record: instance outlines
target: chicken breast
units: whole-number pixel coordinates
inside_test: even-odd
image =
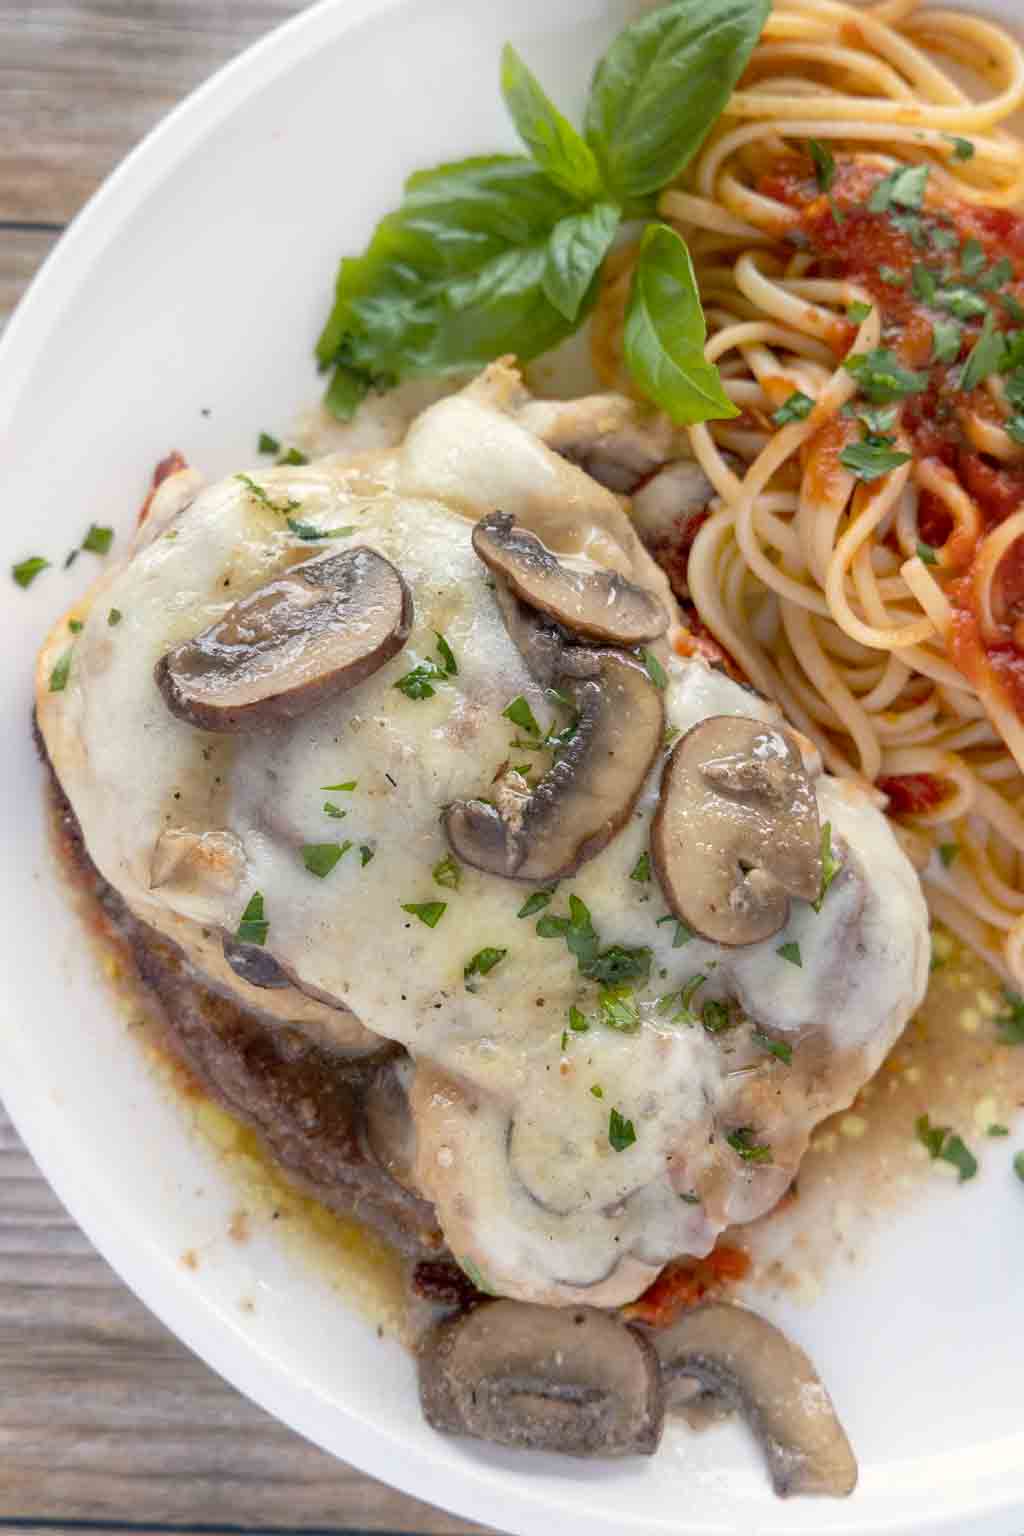
[[[642,547],[620,498],[552,450],[524,425],[518,375],[497,364],[464,391],[427,408],[394,450],[264,471],[165,495],[170,515],[144,529],[134,552],[96,586],[79,636],[58,625],[39,660],[38,715],[46,746],[96,865],[140,917],[173,937],[220,987],[351,1052],[367,1049],[381,1036],[402,1043],[414,1062],[415,1175],[457,1257],[484,1286],[527,1301],[612,1305],[635,1298],[670,1257],[706,1254],[724,1226],[770,1209],[791,1181],[815,1123],[850,1101],[890,1047],[923,995],[928,973],[928,922],[917,879],[883,817],[856,788],[823,776],[812,747],[804,750],[821,821],[828,823],[840,868],[821,903],[793,899],[784,929],[763,942],[727,947],[693,935],[668,909],[649,852],[670,741],[712,715],[782,724],[775,707],[707,666],[672,651],[675,610],[666,579]],[[442,817],[457,802],[523,803],[551,762],[544,735],[573,730],[562,700],[540,685],[516,639],[497,579],[473,547],[475,524],[499,508],[579,577],[601,572],[642,587],[664,606],[668,631],[640,657],[615,653],[642,689],[657,690],[669,730],[650,767],[630,729],[600,738],[639,793],[562,880],[530,881],[453,860]],[[225,729],[199,729],[154,674],[198,636],[263,623],[262,596],[319,614],[326,582],[386,565],[400,585],[358,621],[381,632],[373,671],[331,695],[251,714],[261,679],[246,678],[248,714]],[[52,692],[50,678],[71,643],[66,686]],[[572,783],[555,812],[577,815]]]

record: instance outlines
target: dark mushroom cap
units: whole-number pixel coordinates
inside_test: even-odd
[[[473,546],[481,560],[527,605],[549,615],[575,634],[584,638],[632,647],[660,637],[668,628],[668,614],[655,595],[614,572],[598,571],[579,572],[563,564],[534,534],[516,526],[513,516],[495,511],[479,521],[473,532]]]
[[[652,1454],[659,1447],[664,1415],[663,1394],[655,1351],[638,1332],[609,1314],[590,1308],[551,1308],[503,1300],[484,1304],[434,1330],[423,1346],[419,1368],[420,1397],[425,1417],[435,1429],[464,1434],[508,1446],[588,1457]]]
[[[453,802],[444,813],[444,826],[451,849],[462,861],[491,873],[524,881],[545,882],[570,875],[601,851],[626,823],[664,737],[664,711],[661,696],[640,664],[620,651],[568,651],[568,664],[589,676],[562,675],[559,688],[569,696],[579,717],[575,734],[535,790],[506,788],[497,805],[475,800]]]
[[[262,946],[242,941],[224,932],[222,943],[224,959],[233,972],[242,980],[250,985],[264,989],[274,989],[291,987],[292,983],[273,956]]]
[[[657,875],[672,912],[695,932],[719,944],[737,946],[763,941],[778,932],[788,920],[790,895],[810,902],[819,896],[822,876],[821,839],[817,800],[796,742],[787,731],[742,716],[713,716],[697,724],[679,740],[666,765],[652,828],[651,851]]]
[[[826,1390],[807,1356],[768,1321],[742,1307],[716,1302],[687,1311],[678,1323],[650,1335],[659,1358],[669,1404],[684,1381],[696,1379],[701,1386],[739,1408],[762,1446],[776,1494],[783,1496],[802,1494],[849,1495],[857,1483],[857,1465],[848,1440]]]
[[[389,561],[369,548],[361,547],[304,561],[266,583],[234,606],[216,623],[157,662],[155,677],[170,711],[196,728],[224,732],[247,731],[301,715],[331,696],[347,690],[367,678],[403,647],[413,621],[412,597],[400,573]]]
[[[382,1064],[368,1086],[365,1102],[366,1139],[373,1158],[382,1169],[407,1189],[415,1193],[419,1192],[415,1177],[416,1147],[416,1133],[400,1064],[393,1059]]]

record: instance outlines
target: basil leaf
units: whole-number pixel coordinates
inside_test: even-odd
[[[993,310],[988,310],[980,333],[967,359],[962,375],[960,388],[966,393],[972,391],[987,377],[998,369],[1005,347],[1002,334],[997,330]]]
[[[836,169],[835,157],[830,149],[815,139],[810,139],[807,145],[808,151],[814,167],[816,182],[819,190],[825,193],[830,192],[835,181]]]
[[[572,125],[556,108],[511,44],[506,43],[501,58],[501,90],[504,101],[519,134],[536,163],[556,186],[583,202],[597,198],[601,192],[600,173],[593,151]]]
[[[371,387],[371,379],[369,375],[359,373],[344,365],[339,365],[335,369],[324,399],[325,406],[338,420],[347,421],[352,418]]]
[[[677,0],[639,18],[616,38],[595,71],[586,113],[585,134],[595,153],[608,190],[626,202],[646,198],[670,182],[691,159],[720,114],[748,62],[770,12],[770,0]]]
[[[548,244],[542,280],[543,291],[550,303],[570,322],[575,321],[618,229],[621,214],[617,205],[601,202],[583,212],[571,214],[559,221],[553,230]]]
[[[556,224],[575,208],[571,199],[529,160],[520,156],[483,156],[447,164],[410,176],[400,208],[380,221],[363,257],[343,259],[337,280],[334,307],[316,348],[321,367],[337,365],[345,372],[330,387],[341,391],[343,407],[373,384],[482,364],[511,349],[525,362],[563,340],[573,328],[545,296],[542,286],[549,237]]]
[[[679,424],[692,424],[710,419],[727,419],[740,414],[725,394],[717,368],[704,358],[706,327],[689,252],[679,235],[665,224],[651,223],[644,232],[628,302],[624,338],[626,360],[643,393]]]
[[[840,463],[862,481],[870,483],[910,460],[913,455],[892,449],[886,441],[866,441],[847,445],[839,455]]]

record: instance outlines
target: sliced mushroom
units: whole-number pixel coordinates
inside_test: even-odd
[[[665,1411],[656,1353],[644,1337],[610,1315],[591,1308],[557,1309],[504,1300],[484,1304],[434,1330],[424,1344],[419,1369],[420,1396],[425,1418],[434,1428],[516,1447],[591,1458],[654,1453],[660,1441]]]
[[[666,465],[635,493],[632,504],[634,526],[645,543],[659,544],[666,539],[689,547],[694,536],[696,520],[706,513],[715,491],[700,465],[691,459],[678,459]]]
[[[412,597],[398,569],[373,550],[361,547],[304,561],[271,580],[233,606],[217,623],[165,655],[157,664],[155,677],[170,711],[190,724],[206,730],[229,732],[246,731],[303,714],[327,698],[358,685],[404,646],[413,620]]]
[[[551,687],[561,673],[566,643],[564,631],[545,615],[521,602],[501,576],[495,578],[495,595],[507,632],[521,655],[532,677],[543,687]]]
[[[775,1492],[782,1497],[803,1494],[849,1495],[857,1483],[857,1465],[847,1437],[826,1390],[807,1356],[768,1321],[742,1307],[716,1302],[689,1311],[673,1327],[650,1334],[659,1358],[669,1407],[692,1379],[739,1408],[763,1448]]]
[[[225,960],[235,974],[250,985],[264,989],[290,988],[293,984],[273,956],[261,946],[241,941],[226,933],[223,937],[223,952]]]
[[[462,861],[490,873],[526,881],[545,882],[570,875],[601,851],[626,823],[664,737],[664,711],[661,696],[640,664],[618,651],[568,650],[563,663],[577,674],[563,672],[558,687],[569,696],[578,716],[576,731],[544,778],[531,792],[517,775],[498,785],[496,805],[480,800],[456,801],[444,812],[444,826],[451,849]]]
[[[798,747],[789,732],[740,716],[713,716],[697,724],[679,740],[666,766],[652,829],[651,850],[658,878],[673,914],[702,936],[723,945],[740,946],[768,939],[786,925],[791,895],[810,902],[819,896],[822,877],[821,842],[817,800]]]
[[[516,526],[514,517],[496,511],[479,520],[473,532],[473,547],[480,558],[524,603],[550,616],[578,636],[631,647],[660,637],[668,628],[668,613],[655,595],[613,571],[577,571],[562,563],[534,534]]]
[[[380,1167],[405,1188],[415,1193],[419,1192],[414,1173],[416,1157],[416,1132],[409,1105],[407,1083],[413,1069],[408,1057],[383,1063],[369,1085],[365,1099],[366,1137],[371,1153]]]

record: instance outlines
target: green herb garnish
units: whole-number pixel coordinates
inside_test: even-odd
[[[656,687],[660,690],[666,689],[668,682],[668,677],[658,658],[649,650],[644,648],[641,653],[644,664],[649,676]]]
[[[975,146],[973,142],[965,138],[951,135],[944,135],[953,145],[952,158],[959,161],[965,161],[971,159],[975,153]]]
[[[727,1142],[744,1162],[768,1164],[774,1161],[770,1145],[757,1143],[753,1140],[755,1133],[751,1127],[741,1127],[726,1136]]]
[[[732,1017],[731,1010],[727,1003],[714,999],[710,999],[705,1002],[701,1011],[701,1022],[708,1033],[715,1035],[727,1032],[736,1026]]]
[[[440,901],[428,901],[430,902],[401,904],[402,910],[416,917],[429,928],[435,928],[447,908],[447,903]]]
[[[360,856],[362,868],[364,867],[375,857],[375,850],[367,845],[360,845]]]
[[[925,1147],[932,1159],[946,1161],[958,1169],[960,1183],[965,1182],[977,1173],[978,1166],[977,1161],[958,1134],[952,1133],[948,1126],[933,1126],[927,1114],[922,1114],[915,1122],[915,1131],[918,1139]]]
[[[586,1018],[578,1007],[571,1005],[568,1011],[569,1026],[571,1030],[578,1033],[587,1032],[590,1026]]]
[[[310,461],[308,455],[298,448],[294,446],[287,449],[277,461],[279,466],[300,466],[307,465]]]
[[[281,443],[274,437],[265,431],[261,431],[258,440],[258,453],[268,455],[274,455],[279,453],[281,449]]]
[[[123,616],[122,611],[113,606],[108,613],[107,626],[114,627],[122,621]]]
[[[650,881],[651,873],[649,853],[645,850],[640,856],[629,876],[630,880],[641,883]]]
[[[788,1043],[775,1040],[760,1031],[753,1031],[751,1036],[752,1042],[786,1065],[791,1065],[793,1053],[792,1048]]]
[[[324,801],[322,809],[324,814],[334,819],[342,819],[347,815],[347,811],[339,807],[336,803],[329,801]]]
[[[529,917],[542,910],[550,904],[554,891],[534,891],[525,901],[515,916],[521,919]]]
[[[810,139],[806,145],[814,167],[816,182],[819,190],[824,193],[830,192],[835,181],[836,169],[835,157],[829,148],[816,140]]]
[[[626,1119],[613,1107],[610,1113],[608,1138],[614,1151],[622,1152],[635,1143],[637,1138],[634,1125],[631,1119]]]
[[[836,858],[833,851],[831,823],[827,821],[822,825],[821,838],[822,881],[819,896],[812,905],[815,911],[820,913],[829,888],[842,867],[841,861]]]
[[[468,980],[474,976],[486,976],[505,958],[508,952],[507,948],[484,947],[473,955],[464,967],[464,979]]]
[[[346,537],[356,532],[356,525],[348,525],[326,529],[321,529],[308,522],[288,516],[286,520],[287,526],[292,533],[301,540],[311,542]]]
[[[81,633],[84,627],[83,622],[75,619],[68,620],[68,628],[71,634],[76,635]]]
[[[301,850],[305,868],[312,874],[321,879],[325,878],[331,872],[347,850],[353,845],[347,841],[341,844],[325,843],[304,845]]]
[[[917,555],[925,565],[933,566],[938,564],[938,558],[935,548],[919,540],[916,547]]]
[[[541,729],[526,698],[520,695],[513,699],[502,712],[503,718],[507,718],[520,729],[535,737],[541,737]]]
[[[454,655],[449,644],[443,635],[435,631],[437,650],[446,674],[451,676],[458,675],[458,666]]]
[[[436,863],[432,870],[432,879],[437,885],[453,890],[458,890],[461,882],[462,869],[460,865],[450,853]]]
[[[69,679],[72,656],[72,648],[68,647],[61,655],[52,669],[49,678],[48,691],[52,693],[60,692],[65,690]]]
[[[693,938],[693,932],[683,923],[675,918],[673,914],[669,914],[657,919],[657,927],[672,921],[675,925],[672,947],[675,949],[683,946]]]
[[[846,314],[849,321],[859,327],[872,311],[872,306],[864,301],[854,300],[847,307]]]
[[[92,523],[82,541],[81,549],[101,555],[106,555],[110,550],[114,536],[113,528],[98,525]]]
[[[641,1017],[637,1007],[629,995],[620,992],[604,991],[599,998],[601,1022],[608,1027],[621,1033],[632,1034],[638,1032],[641,1026]]]
[[[11,571],[13,579],[20,588],[27,589],[41,572],[50,566],[51,562],[40,556],[33,556],[12,566]]]
[[[590,1087],[590,1092],[592,1096],[598,1099],[603,1099],[603,1089],[599,1084],[595,1084]]]
[[[240,942],[253,944],[261,946],[265,944],[269,928],[269,922],[265,917],[263,896],[259,891],[252,895],[243,912],[235,936]]]
[[[938,846],[938,850],[939,856],[944,867],[950,867],[958,855],[960,851],[959,845],[955,843],[943,843]]]
[[[1024,1183],[1024,1151],[1019,1151],[1014,1157],[1012,1166],[1017,1177]]]
[[[1003,995],[1008,1010],[995,1019],[1000,1043],[1010,1045],[1024,1045],[1024,998],[1020,993],[1008,988],[1003,988]]]
[[[993,310],[987,310],[981,331],[966,361],[961,380],[961,389],[967,394],[999,368],[1005,345],[1002,335],[997,331]]]
[[[1009,1136],[1010,1131],[1007,1126],[997,1123],[992,1123],[987,1128],[986,1135],[991,1138],[1000,1138]]]
[[[785,960],[798,968],[802,968],[802,958],[800,948],[797,942],[790,941],[785,943],[777,948],[776,953]]]
[[[869,211],[876,214],[888,212],[893,204],[906,209],[920,209],[923,204],[930,167],[922,165],[900,167],[876,183],[868,199],[867,206]]]
[[[787,399],[780,408],[773,413],[772,420],[775,425],[782,426],[790,422],[805,420],[811,413],[815,404],[814,400],[801,391],[795,391]]]
[[[848,444],[839,455],[840,463],[862,481],[869,484],[911,460],[913,455],[891,448],[891,439],[869,437],[861,442]]]
[[[845,361],[844,366],[856,379],[863,394],[874,404],[887,404],[924,391],[927,386],[927,375],[903,368],[892,350],[879,348],[869,353],[852,354]]]
[[[962,345],[962,331],[959,322],[954,319],[948,320],[934,320],[932,330],[932,361],[936,363],[953,363],[958,360]]]

